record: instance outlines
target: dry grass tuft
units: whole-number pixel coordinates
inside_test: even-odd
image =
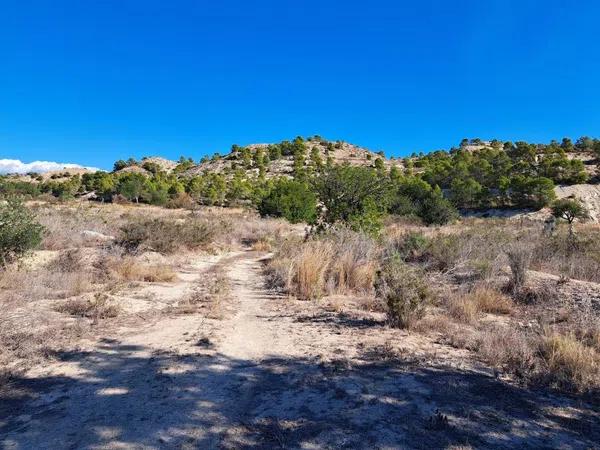
[[[294,263],[293,276],[293,280],[295,287],[295,294],[301,299],[315,299],[321,297],[324,291],[326,279],[325,280],[326,273],[333,256],[333,250],[332,245],[328,242],[315,240],[306,244],[296,256]]]
[[[480,314],[480,311],[477,304],[469,294],[464,295],[458,295],[451,298],[448,305],[448,311],[451,317],[463,323],[474,323],[478,318]]]
[[[600,386],[600,355],[592,348],[585,345],[570,334],[562,335],[555,333],[550,333],[542,338],[540,345],[540,350],[545,366],[545,375],[550,383],[559,387],[579,392],[583,392]]]
[[[367,294],[372,292],[378,266],[378,250],[374,241],[367,236],[344,229],[339,229],[304,242],[297,240],[288,240],[282,245],[271,261],[266,270],[268,285],[273,288],[282,289],[301,299],[316,299],[328,294]]]
[[[112,259],[107,266],[118,280],[129,281],[158,282],[171,282],[176,280],[177,276],[171,267],[161,264],[145,264],[138,262],[134,257],[126,257],[122,259]]]
[[[470,294],[474,301],[478,306],[479,310],[485,313],[496,314],[512,314],[514,307],[512,300],[501,292],[489,286],[477,286]]]
[[[510,298],[497,290],[485,285],[475,287],[471,292],[461,295],[457,295],[451,298],[448,307],[450,315],[457,320],[466,323],[474,323],[480,317],[482,313],[499,314],[512,314],[514,306]]]
[[[502,368],[508,372],[516,374],[520,376],[530,376],[536,365],[536,353],[533,339],[518,331],[503,327],[489,329],[485,331],[480,335],[476,345],[476,352],[486,361],[496,367]]]
[[[272,240],[265,237],[261,237],[252,243],[252,248],[254,251],[267,252],[271,251],[273,247]]]
[[[100,319],[113,318],[118,316],[122,309],[112,301],[106,294],[96,293],[92,299],[86,298],[79,298],[68,300],[56,308],[56,311],[78,317],[84,317],[92,319],[96,321]]]

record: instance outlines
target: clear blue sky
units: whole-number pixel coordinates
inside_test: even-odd
[[[295,136],[318,134],[333,140],[342,139],[395,155],[449,147],[466,137],[543,141],[564,136],[600,135],[600,1],[565,1],[544,0],[402,1],[309,0],[179,1],[173,0],[47,1],[7,0],[1,2],[0,25],[0,158],[59,160],[109,168],[115,159],[156,154],[174,158],[182,154],[196,158],[218,151],[227,151],[231,144],[277,141]]]

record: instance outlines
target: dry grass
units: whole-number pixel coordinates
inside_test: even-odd
[[[125,257],[121,259],[113,259],[106,265],[117,280],[128,281],[159,282],[172,282],[177,279],[177,275],[170,266],[162,264],[147,264],[141,263],[133,257]]]
[[[68,324],[56,322],[48,318],[46,314],[42,316],[34,315],[27,318],[19,317],[3,317],[0,321],[0,383],[5,379],[19,374],[50,356],[56,351],[61,349],[73,340],[79,338],[87,331],[88,327],[79,320]]]
[[[458,295],[451,298],[448,305],[448,311],[451,317],[463,323],[474,323],[480,316],[480,311],[477,304],[469,294],[464,295]]]
[[[268,283],[271,287],[281,289],[301,299],[316,299],[326,295],[354,294],[363,295],[372,292],[378,266],[378,249],[374,241],[367,236],[344,229],[332,231],[325,235],[302,242],[293,239],[286,241],[275,255],[266,270]]]
[[[204,310],[208,318],[217,319],[222,319],[225,315],[225,302],[229,297],[231,290],[231,286],[230,281],[221,265],[217,265],[205,273],[197,284],[192,292],[179,302],[174,311],[188,314]]]
[[[254,251],[267,252],[271,251],[273,247],[273,243],[272,240],[265,237],[261,237],[254,242],[252,244],[252,248]]]
[[[562,335],[555,333],[550,333],[542,337],[540,345],[540,352],[545,365],[545,375],[550,383],[559,387],[581,392],[600,387],[600,356],[594,348],[586,346],[573,335],[569,334]]]
[[[226,223],[218,221],[211,221],[194,217],[184,219],[144,218],[128,222],[120,228],[117,241],[119,245],[131,253],[147,251],[153,251],[165,254],[173,254],[185,250],[191,250],[208,249],[218,233],[227,232]]]
[[[45,227],[46,231],[41,248],[47,250],[58,250],[72,248],[92,247],[98,244],[96,240],[91,240],[84,235],[83,231],[92,231],[109,236],[114,236],[119,226],[122,222],[120,210],[112,205],[80,204],[74,205],[56,205],[39,207],[35,209],[38,220]]]
[[[351,293],[358,293],[360,294],[372,292],[378,266],[377,255],[378,257],[378,250],[374,241],[364,235],[352,232],[346,229],[342,229],[332,235],[332,241],[334,245],[335,256],[330,264],[329,273],[329,277],[332,281],[334,285],[330,287],[330,293],[342,294]]]
[[[448,309],[451,316],[460,321],[466,323],[475,323],[482,313],[499,314],[512,314],[514,307],[512,300],[502,293],[495,289],[485,285],[482,285],[465,294],[459,294],[452,297],[449,302]]]
[[[495,367],[501,368],[507,372],[511,373],[524,377],[530,377],[535,370],[537,363],[537,358],[535,346],[535,339],[516,330],[506,327],[496,327],[485,330],[481,333],[478,338],[475,349],[479,356]]]
[[[301,249],[294,260],[293,281],[295,288],[295,294],[301,299],[315,299],[321,297],[324,291],[326,279],[326,273],[333,256],[333,250],[332,245],[328,242],[315,240],[308,243]]]
[[[63,272],[57,271],[44,267],[33,270],[22,269],[14,267],[0,274],[0,290],[1,288],[0,300],[10,298],[14,300],[33,301],[44,299],[55,299],[73,297],[94,290],[94,278],[92,273],[83,271],[69,272]]]
[[[110,297],[101,293],[96,293],[92,299],[86,298],[77,298],[68,300],[61,304],[56,309],[58,312],[65,313],[73,316],[89,318],[95,321],[102,319],[117,317],[121,311],[120,307],[112,301]]]

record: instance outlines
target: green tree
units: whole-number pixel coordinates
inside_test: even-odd
[[[454,206],[447,199],[443,197],[442,191],[437,187],[431,191],[422,202],[419,211],[419,215],[427,225],[444,225],[458,218],[458,214]]]
[[[252,186],[250,182],[246,179],[245,174],[243,170],[237,170],[228,185],[226,196],[229,204],[235,204],[241,201],[251,199],[252,195]]]
[[[316,171],[320,171],[323,167],[323,163],[319,149],[317,146],[313,146],[311,150],[310,157],[311,163],[314,168]]]
[[[122,160],[118,160],[114,163],[113,170],[115,172],[116,172],[123,169],[127,167],[127,162],[121,159]]]
[[[283,217],[292,223],[306,222],[307,223],[313,223],[317,216],[317,199],[315,194],[306,183],[284,178],[277,179],[271,188],[261,201],[258,206],[259,213],[263,216]]]
[[[567,221],[569,225],[569,234],[573,236],[573,222],[576,220],[584,220],[590,217],[586,208],[579,200],[575,199],[564,198],[555,201],[552,205],[552,214],[557,218],[561,218]]]
[[[144,191],[145,177],[140,174],[131,173],[125,175],[120,178],[117,187],[117,193],[121,194],[130,201],[134,201],[138,203]]]
[[[361,228],[361,219],[368,218],[370,222],[368,229],[372,230],[381,226],[381,220],[387,209],[387,201],[389,197],[389,187],[386,179],[378,176],[373,169],[362,167],[346,165],[334,166],[328,169],[316,179],[315,186],[318,196],[324,206],[323,221],[328,224],[333,224],[337,222],[342,222],[356,225],[357,228]]]
[[[456,178],[451,181],[450,198],[455,205],[460,208],[472,208],[477,207],[484,188],[474,179],[470,177],[465,178]]]

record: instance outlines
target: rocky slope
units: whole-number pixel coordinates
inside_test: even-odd
[[[305,162],[310,165],[311,154],[317,152],[324,165],[329,156],[334,164],[342,164],[346,163],[358,166],[373,166],[379,157],[382,161],[387,168],[394,166],[402,167],[401,160],[387,159],[382,151],[377,153],[356,145],[341,141],[331,142],[319,139],[312,139],[304,142],[306,149]],[[253,160],[249,167],[245,167],[239,152],[231,152],[225,156],[203,162],[189,169],[182,174],[186,176],[192,176],[204,173],[232,173],[235,169],[243,168],[250,173],[258,173],[259,169]],[[293,171],[294,157],[290,155],[284,155],[276,159],[269,159],[265,166],[265,177],[274,177],[284,175],[290,175]],[[245,147],[253,154],[261,150],[265,155],[269,155],[269,150],[273,144],[252,144]]]

